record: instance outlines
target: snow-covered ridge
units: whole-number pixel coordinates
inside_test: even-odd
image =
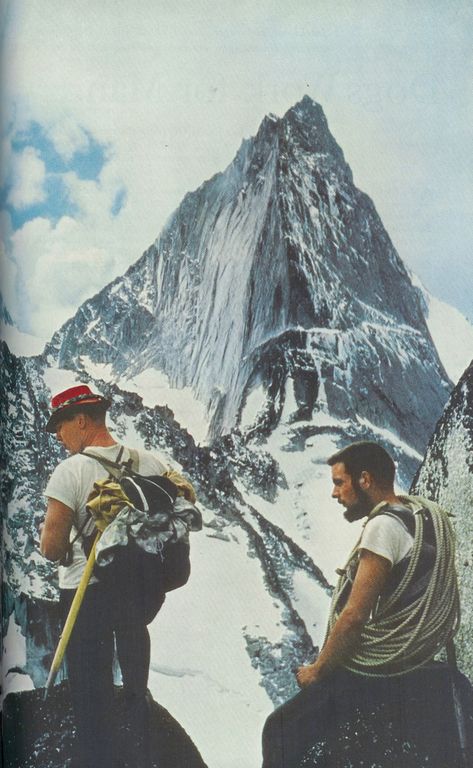
[[[425,303],[425,315],[428,328],[436,347],[443,365],[451,380],[456,384],[473,359],[473,324],[457,309],[435,297],[428,291],[417,276],[412,274],[412,283],[420,290]]]

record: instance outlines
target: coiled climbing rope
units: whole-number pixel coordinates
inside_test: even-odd
[[[455,548],[453,531],[447,513],[436,504],[420,497],[400,496],[400,500],[412,507],[416,522],[414,540],[408,567],[399,585],[387,599],[380,601],[372,617],[364,626],[357,652],[344,666],[351,671],[367,676],[394,676],[411,671],[430,661],[451,639],[457,630],[460,622],[460,607],[455,565]],[[436,550],[435,559],[428,584],[422,594],[407,605],[396,609],[396,604],[412,583],[423,545],[425,521],[421,512],[427,513],[431,520]],[[327,633],[328,635],[340,614],[339,599],[347,586],[349,566],[358,555],[359,541],[350,556],[333,595]],[[380,512],[385,503],[383,502],[370,513],[368,520]]]

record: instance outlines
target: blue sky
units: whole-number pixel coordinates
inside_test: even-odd
[[[122,0],[31,3],[20,0],[3,5],[3,123],[2,237],[5,256],[4,289],[7,304],[21,329],[48,337],[89,296],[126,268],[147,248],[184,195],[230,163],[243,138],[254,134],[265,113],[282,114],[306,93],[322,104],[332,131],[353,170],[355,183],[371,196],[400,255],[435,295],[453,304],[473,319],[472,131],[473,127],[471,78],[473,23],[471,4],[462,0],[409,2],[313,0],[251,2],[140,0],[132,6]]]
[[[97,182],[104,167],[108,161],[107,146],[96,141],[92,135],[85,130],[86,145],[63,158],[56,149],[53,142],[39,123],[32,121],[26,127],[11,134],[11,150],[14,155],[22,155],[26,150],[33,149],[44,164],[43,197],[39,200],[24,201],[19,205],[12,202],[11,195],[15,180],[11,177],[6,179],[1,189],[2,205],[11,217],[11,222],[14,230],[21,229],[25,223],[39,217],[44,217],[56,224],[64,215],[74,217],[80,215],[80,210],[73,200],[63,179],[64,174],[72,173],[80,180]],[[126,200],[126,189],[122,186],[116,193],[110,208],[112,216],[118,216]]]

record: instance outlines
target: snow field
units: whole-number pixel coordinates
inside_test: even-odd
[[[195,397],[191,387],[173,388],[167,375],[163,372],[155,368],[147,368],[137,375],[130,378],[123,376],[118,379],[113,372],[111,364],[102,364],[93,362],[90,358],[83,356],[80,362],[91,377],[115,383],[120,389],[138,394],[146,407],[166,406],[171,409],[177,422],[192,435],[197,444],[205,443],[209,425],[205,405]]]
[[[247,537],[240,529],[226,526],[224,534],[216,534],[209,528],[191,535],[192,574],[187,586],[168,595],[165,604],[150,628],[152,647],[150,689],[153,695],[182,725],[194,741],[210,768],[257,768],[261,763],[260,744],[262,727],[273,706],[261,685],[258,671],[252,667],[246,648],[244,634],[277,641],[281,633],[281,607],[268,593],[262,579],[262,571],[258,560],[248,556]]]
[[[427,325],[442,363],[448,375],[453,382],[457,383],[468,366],[473,359],[473,327],[471,323],[460,311],[435,297],[425,288],[420,279],[415,273],[409,272],[413,285],[421,290],[427,306],[426,319]]]
[[[43,379],[46,385],[50,391],[52,396],[66,389],[77,385],[80,381],[76,372],[69,370],[54,367],[45,368]]]
[[[332,488],[330,467],[326,463],[328,457],[338,449],[335,438],[328,434],[320,434],[307,438],[303,450],[286,450],[293,426],[280,424],[267,441],[265,447],[277,461],[288,483],[288,489],[280,489],[276,503],[266,508],[266,514],[312,557],[330,583],[335,583],[335,569],[344,564],[349,552],[356,542],[361,528],[360,522],[348,524],[343,517],[343,509],[331,496]],[[337,420],[329,416],[330,424]],[[259,501],[259,511],[264,512]],[[323,420],[323,416],[319,414],[319,421]]]
[[[0,703],[3,704],[3,701],[8,694],[28,690],[34,690],[33,682],[29,675],[15,671],[9,672],[15,668],[22,669],[26,663],[26,644],[25,639],[21,632],[20,628],[16,623],[12,614],[9,620],[7,633],[3,640],[2,655],[2,694]]]
[[[206,414],[205,406],[195,397],[190,386],[179,389],[172,388],[168,377],[162,372],[154,368],[149,368],[130,379],[122,378],[116,382],[121,389],[137,393],[142,397],[144,405],[151,408],[157,405],[167,406],[173,411],[176,421],[192,435],[197,444],[205,442],[209,424]]]

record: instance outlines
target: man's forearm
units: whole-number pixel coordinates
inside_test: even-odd
[[[323,678],[335,669],[354,656],[358,648],[363,628],[373,611],[379,596],[386,583],[391,567],[390,561],[385,558],[367,550],[362,550],[356,575],[348,602],[338,618],[317,660],[306,667],[301,667],[297,673],[297,680],[300,686],[309,685]]]
[[[67,552],[67,544],[62,542],[57,542],[54,538],[43,532],[40,541],[40,552],[45,558],[54,562],[61,560]]]
[[[325,645],[318,658],[313,664],[299,669],[297,673],[298,683],[302,686],[308,685],[321,679],[348,660],[356,653],[364,626],[372,614],[379,596],[386,583],[392,565],[389,560],[367,550],[361,550],[359,564],[348,602],[335,623]]]
[[[335,625],[330,633],[326,643],[314,664],[320,677],[324,676],[351,658],[358,648],[364,624],[363,620],[349,612],[342,612]]]
[[[50,498],[44,523],[41,533],[40,548],[41,553],[48,559],[53,561],[60,560],[66,553],[68,546],[73,514],[71,509],[58,500]]]

